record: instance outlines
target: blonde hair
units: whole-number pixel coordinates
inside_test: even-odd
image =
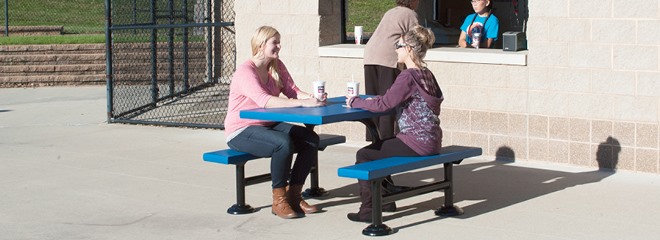
[[[268,40],[273,37],[281,35],[274,27],[268,26],[261,26],[256,30],[251,39],[252,57],[263,57],[263,48]],[[274,60],[269,63],[268,67],[268,71],[275,81],[278,87],[283,87],[280,79],[278,69],[279,71],[278,61]]]
[[[417,25],[407,32],[401,36],[404,43],[411,47],[410,48],[413,54],[411,54],[412,61],[420,68],[426,68],[426,64],[424,60],[427,50],[432,47],[435,42],[435,37],[432,31],[419,25]]]

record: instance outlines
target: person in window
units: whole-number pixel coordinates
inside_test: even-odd
[[[421,156],[438,154],[441,146],[442,134],[439,117],[441,104],[444,99],[443,95],[434,75],[427,67],[423,59],[426,54],[428,48],[432,47],[435,40],[434,34],[430,30],[420,26],[416,26],[401,36],[393,48],[397,54],[397,62],[405,64],[406,69],[401,72],[385,94],[365,99],[347,96],[346,105],[351,108],[361,108],[373,112],[383,112],[395,109],[400,132],[394,137],[378,141],[358,150],[356,157],[356,164],[362,163],[394,156]],[[361,222],[371,222],[372,207],[371,194],[383,194],[381,193],[371,193],[369,181],[359,180],[358,183],[360,192],[361,204],[359,212],[347,214],[349,220]],[[396,206],[393,202],[382,206],[382,210],[388,212],[396,211]],[[384,191],[392,191],[386,186]]]
[[[383,16],[373,34],[369,39],[364,50],[364,67],[365,93],[368,95],[382,95],[393,83],[400,71],[397,65],[397,55],[390,49],[397,41],[401,34],[408,31],[418,24],[418,16],[415,11],[419,4],[419,0],[396,0],[397,6],[387,11]],[[396,134],[395,119],[395,115],[387,115],[373,119],[376,125],[382,138],[387,138],[392,137]],[[371,136],[367,130],[367,140],[372,141]]]
[[[475,13],[468,15],[461,27],[461,32],[458,43],[459,47],[464,48],[468,47],[479,48],[481,47],[490,48],[494,47],[495,42],[498,38],[499,30],[499,22],[497,17],[491,13],[492,4],[491,0],[470,0]]]
[[[238,67],[232,78],[229,94],[227,115],[224,122],[227,145],[232,149],[261,157],[271,157],[270,168],[272,179],[272,213],[284,219],[302,217],[306,213],[312,213],[320,211],[317,207],[310,205],[302,199],[301,193],[302,187],[314,163],[318,158],[319,137],[313,130],[300,126],[286,123],[246,119],[240,118],[239,114],[240,110],[260,108],[297,107],[313,107],[325,105],[326,95],[319,99],[314,98],[312,94],[301,91],[294,82],[283,62],[279,58],[280,46],[280,34],[275,28],[268,26],[262,26],[256,30],[251,40],[252,57]],[[295,163],[291,167],[294,152],[297,152]]]

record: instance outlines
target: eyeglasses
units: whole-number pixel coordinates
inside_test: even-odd
[[[396,42],[394,46],[395,46],[395,49],[397,49],[408,46],[407,44],[403,43],[404,44]]]

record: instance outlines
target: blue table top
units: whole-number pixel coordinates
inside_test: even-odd
[[[355,108],[349,108],[345,107],[345,102],[346,98],[342,96],[342,97],[328,98],[326,106],[318,107],[275,108],[263,108],[248,110],[243,110],[239,113],[241,118],[276,121],[279,122],[287,122],[309,124],[318,125],[346,121],[354,121],[388,114],[388,112],[380,113],[374,113],[366,110]],[[364,97],[368,96],[360,96]]]

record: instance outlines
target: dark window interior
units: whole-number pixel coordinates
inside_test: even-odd
[[[417,11],[420,18],[420,24],[432,29],[436,36],[436,46],[456,46],[460,32],[460,28],[466,16],[474,12],[469,0],[420,0],[420,5]],[[493,14],[499,19],[500,27],[500,38],[496,43],[495,48],[502,48],[501,34],[508,31],[515,31],[524,32],[526,23],[528,18],[528,0],[492,0]],[[343,0],[342,30],[346,33],[342,39],[342,43],[349,43],[353,42],[353,28],[358,17],[349,15],[360,13],[360,15],[369,14],[368,18],[377,19],[374,24],[377,25],[384,12],[395,5],[395,1],[391,0],[390,6],[377,8],[363,4],[359,4],[366,1],[354,0]],[[364,26],[365,40],[368,41],[369,34],[375,29],[375,26]],[[360,8],[358,9],[348,9],[350,8]]]

